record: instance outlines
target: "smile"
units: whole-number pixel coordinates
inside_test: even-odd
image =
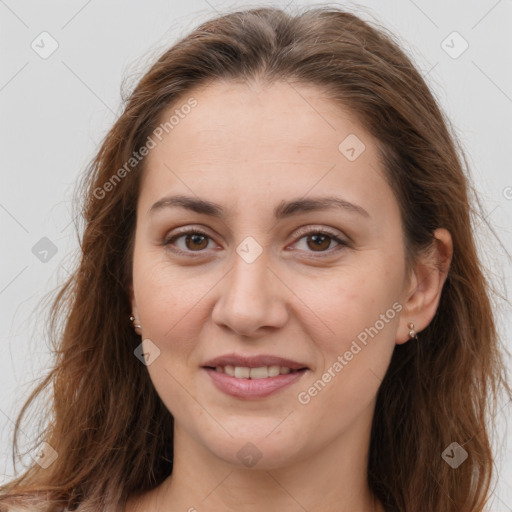
[[[297,382],[308,371],[306,368],[295,370],[285,367],[260,367],[256,368],[225,366],[227,367],[204,367],[203,369],[208,375],[216,388],[225,394],[236,398],[245,399],[258,399],[267,397]],[[231,370],[233,375],[228,374]],[[279,373],[274,375],[278,369]]]
[[[219,366],[215,367],[215,372],[224,373],[232,377],[244,379],[265,379],[271,377],[276,377],[279,375],[285,375],[295,371],[301,371],[299,370],[293,370],[289,367],[276,365],[268,366],[263,366],[255,368],[244,367],[240,366],[227,365],[225,366]]]

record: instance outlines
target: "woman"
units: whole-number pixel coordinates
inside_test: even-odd
[[[486,421],[500,389],[510,393],[498,344],[488,288],[477,255],[470,220],[470,186],[463,167],[464,158],[424,80],[390,34],[336,8],[314,8],[292,17],[276,8],[235,12],[209,21],[164,53],[140,81],[92,164],[83,184],[85,228],[80,265],[57,297],[51,314],[55,329],[60,314],[67,316],[59,339],[56,366],[23,407],[16,428],[34,396],[53,384],[52,418],[36,449],[36,463],[17,479],[2,488],[2,502],[30,510],[209,511],[223,510],[408,511],[481,511],[487,501],[493,461]]]

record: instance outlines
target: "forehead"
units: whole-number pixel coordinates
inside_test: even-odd
[[[251,196],[266,199],[270,193],[303,196],[314,189],[315,193],[342,189],[346,198],[363,194],[368,202],[390,192],[384,179],[375,142],[348,110],[330,100],[320,88],[310,85],[277,82],[270,85],[241,82],[218,81],[207,86],[198,88],[185,95],[163,113],[161,120],[163,124],[174,115],[172,130],[168,127],[147,157],[141,194],[155,200],[165,192],[178,188],[184,192],[212,196],[218,191],[224,201],[226,193],[236,198]],[[192,98],[196,101],[196,107],[179,110]]]
[[[355,118],[327,97],[322,90],[312,85],[294,84],[282,81],[267,85],[255,82],[216,81],[205,87],[197,89],[179,100],[162,115],[163,122],[193,95],[198,104],[172,128],[173,137],[166,141],[172,145],[179,146],[183,154],[187,149],[180,145],[185,142],[205,151],[222,151],[223,156],[241,159],[251,156],[260,160],[283,154],[288,157],[295,151],[310,149],[302,154],[303,158],[323,156],[326,161],[339,154],[338,144],[347,134],[357,132],[361,138],[368,138]],[[239,152],[242,145],[245,153]]]

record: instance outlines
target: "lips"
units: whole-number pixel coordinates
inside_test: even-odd
[[[301,379],[309,369],[304,363],[281,357],[268,355],[248,356],[229,354],[209,360],[202,367],[215,386],[221,391],[226,394],[239,399],[261,399],[269,396],[291,385]]]

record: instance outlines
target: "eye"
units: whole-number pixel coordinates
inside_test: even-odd
[[[197,229],[185,231],[172,237],[164,242],[164,246],[173,246],[173,250],[180,254],[196,252],[202,252],[202,250],[208,247],[208,239],[210,239],[209,235],[202,231]],[[181,247],[177,243],[175,246],[175,242],[181,239],[183,239],[183,244]]]
[[[304,238],[305,242],[299,250],[312,253],[322,253],[317,256],[322,257],[324,253],[331,254],[348,246],[348,242],[341,239],[338,234],[325,229],[305,229],[300,230],[295,236],[302,235],[294,244],[299,244]],[[164,241],[163,245],[168,246],[175,252],[179,254],[194,256],[204,253],[204,249],[208,249],[209,244],[212,239],[208,234],[199,229],[191,229],[181,232]],[[333,241],[337,244],[333,248],[331,245]],[[183,238],[181,245],[176,243]]]
[[[329,255],[340,250],[349,245],[346,241],[342,240],[337,234],[324,229],[321,230],[315,229],[307,231],[302,230],[297,234],[302,235],[295,244],[299,244],[304,238],[305,242],[300,249],[307,252],[322,253],[322,254],[318,256],[322,257],[326,253]],[[336,244],[333,249],[330,244],[334,241]]]

